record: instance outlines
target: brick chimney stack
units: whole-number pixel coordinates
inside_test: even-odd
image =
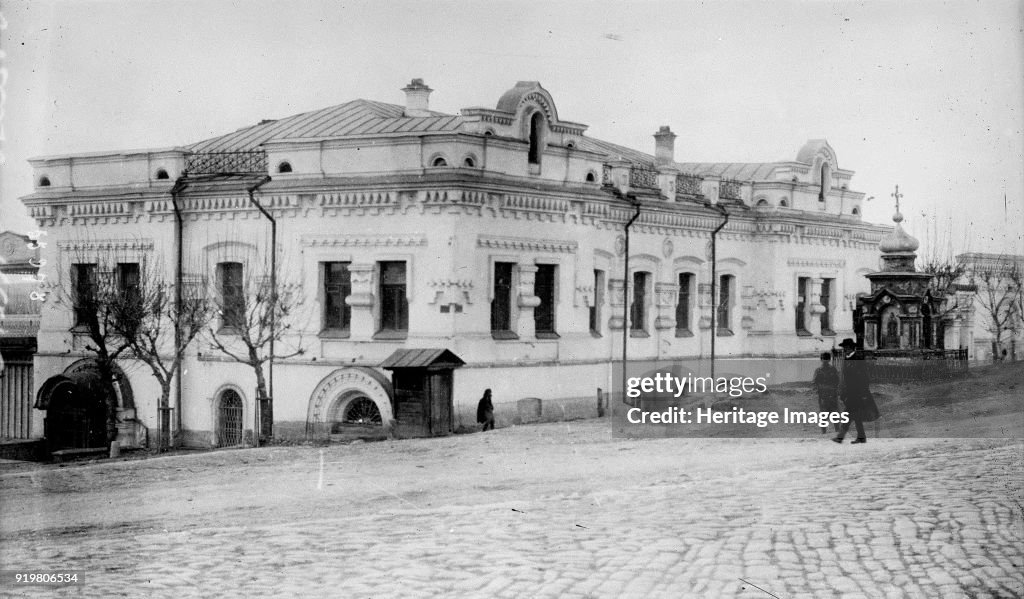
[[[408,117],[421,117],[430,116],[429,109],[429,95],[433,90],[424,84],[423,79],[417,78],[401,90],[406,93],[406,104],[404,115]]]
[[[665,125],[660,127],[659,131],[654,135],[655,141],[655,151],[656,165],[661,166],[673,165],[674,159],[674,141],[677,136],[671,131],[669,126]]]

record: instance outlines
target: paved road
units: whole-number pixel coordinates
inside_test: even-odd
[[[664,597],[812,598],[836,597],[1007,598],[1024,596],[1024,522],[1021,509],[1024,442],[1003,439],[874,440],[863,446],[836,445],[821,438],[746,440],[688,439],[612,440],[606,423],[593,421],[521,427],[450,438],[340,446],[242,450],[6,473],[0,477],[0,568],[82,570],[86,584],[76,588],[4,588],[2,596],[172,597]]]

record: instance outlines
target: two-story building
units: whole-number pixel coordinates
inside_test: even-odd
[[[855,294],[869,290],[865,274],[878,269],[878,242],[888,228],[861,221],[863,194],[850,188],[852,174],[825,140],[810,140],[788,161],[747,164],[679,162],[674,151],[675,133],[663,126],[654,135],[652,154],[590,137],[586,126],[563,118],[551,94],[536,82],[519,82],[491,108],[467,108],[450,115],[429,108],[430,87],[415,79],[406,88],[404,106],[363,99],[259,124],[183,147],[42,157],[32,160],[36,187],[23,201],[48,237],[46,274],[54,283],[99,272],[132,272],[131,264],[160,262],[167,279],[232,292],[232,281],[267,276],[272,249],[276,249],[277,283],[301,291],[302,305],[284,344],[304,347],[304,354],[274,363],[274,423],[277,436],[294,437],[343,420],[394,419],[394,393],[380,364],[399,349],[444,348],[465,362],[452,381],[452,427],[473,425],[476,402],[485,388],[492,388],[499,425],[520,419],[521,399],[533,402],[546,417],[596,414],[599,391],[608,392],[626,334],[630,360],[708,357],[713,334],[718,356],[810,357],[850,335]],[[200,340],[192,346],[175,403],[174,429],[185,444],[235,444],[253,423],[255,374]],[[46,302],[35,363],[38,383],[80,368],[89,357],[72,308]],[[158,427],[157,386],[146,369],[125,365],[120,390],[128,445]],[[712,332],[711,235],[727,217],[716,237],[715,328]],[[625,227],[631,219],[628,271],[625,275]],[[276,223],[276,248],[272,248],[269,215]]]

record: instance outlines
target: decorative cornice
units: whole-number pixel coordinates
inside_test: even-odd
[[[846,259],[827,259],[795,258],[791,258],[787,260],[787,266],[794,267],[812,267],[825,268],[844,269],[846,264]]]
[[[564,253],[576,253],[578,246],[578,242],[569,240],[552,240],[525,238],[504,237],[480,235],[477,240],[478,247],[507,250]]]
[[[340,235],[305,235],[301,237],[301,242],[304,247],[418,247],[427,245],[426,235],[420,234],[398,235]]]
[[[149,251],[153,250],[154,244],[153,240],[149,238],[143,238],[139,239],[123,239],[59,241],[57,245],[62,251],[79,252],[108,251]]]

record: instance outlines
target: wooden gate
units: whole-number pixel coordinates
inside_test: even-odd
[[[221,394],[218,407],[217,446],[222,447],[235,446],[243,444],[243,431],[244,425],[243,421],[244,409],[241,397],[234,390],[228,389]]]
[[[9,439],[26,439],[31,438],[31,424],[33,412],[33,363],[30,356],[28,359],[4,356],[3,369],[0,375],[0,438]]]

